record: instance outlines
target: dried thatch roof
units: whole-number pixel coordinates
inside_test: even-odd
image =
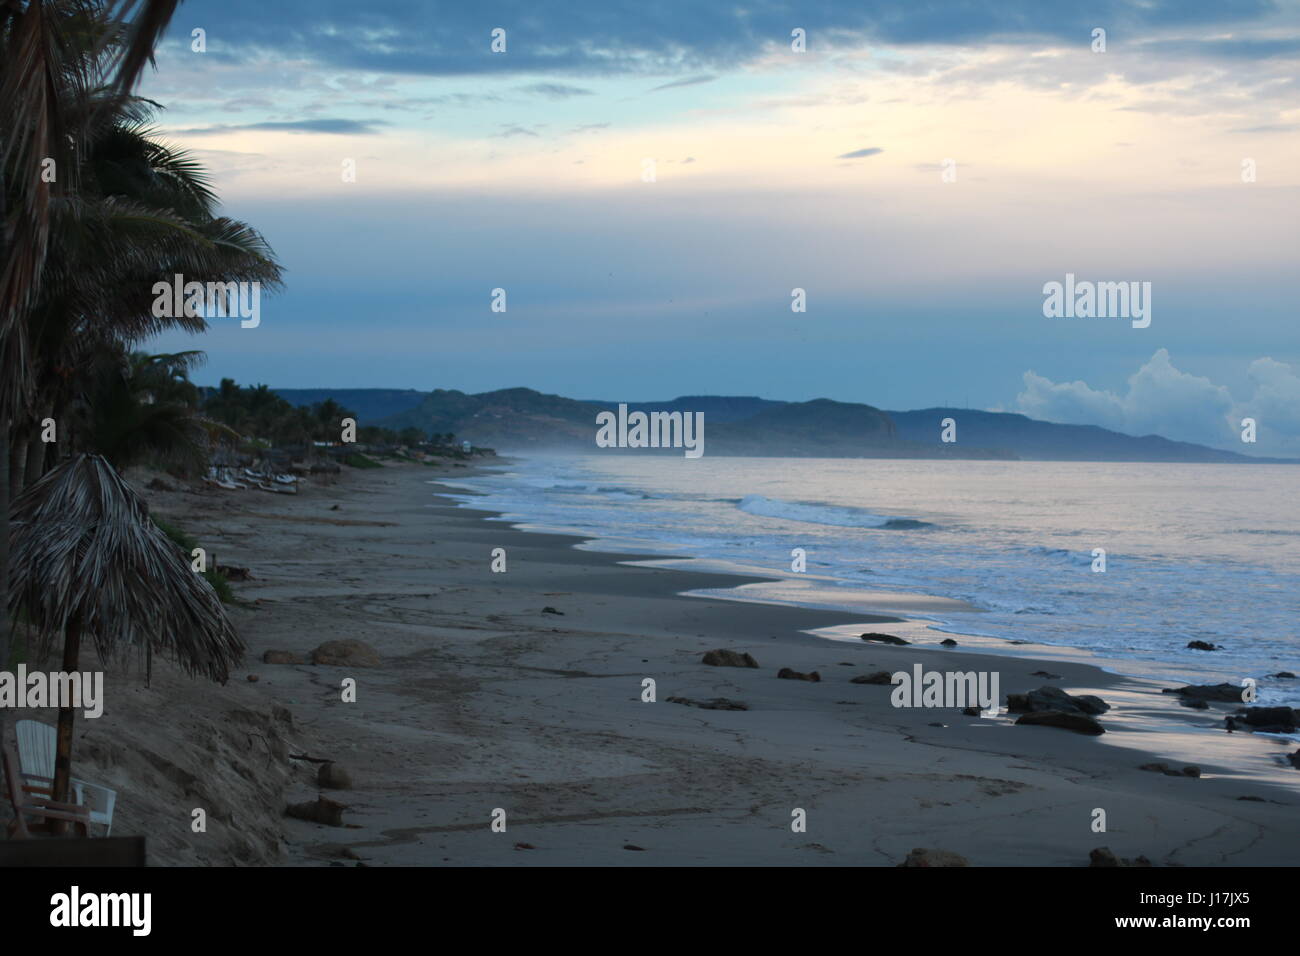
[[[19,495],[11,505],[10,605],[15,614],[24,612],[38,632],[42,652],[62,638],[70,623],[79,618],[83,640],[94,643],[103,662],[135,653],[148,665],[154,652],[177,661],[186,671],[224,682],[231,666],[242,658],[244,647],[209,583],[191,569],[190,558],[149,519],[147,507],[103,457],[83,454],[69,459]]]

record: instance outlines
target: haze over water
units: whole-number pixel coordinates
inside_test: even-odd
[[[592,536],[596,548],[682,555],[770,573],[784,580],[745,588],[747,598],[860,611],[868,591],[908,592],[962,600],[977,610],[944,609],[923,615],[942,630],[1083,649],[1132,665],[1135,673],[1208,683],[1257,678],[1261,703],[1300,703],[1300,682],[1268,678],[1278,671],[1300,672],[1300,639],[1297,635],[1300,587],[1300,512],[1294,467],[1147,463],[1000,462],[833,459],[667,458],[654,455],[519,458],[502,473],[456,483],[486,496],[464,500],[529,526]],[[807,574],[791,573],[793,548],[807,550]],[[1185,648],[1194,639],[1224,646],[1219,652],[1200,652]],[[1096,548],[1105,549],[1106,572],[1092,570]]]

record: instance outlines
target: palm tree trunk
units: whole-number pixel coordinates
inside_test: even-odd
[[[24,469],[28,446],[28,436],[25,434],[11,435],[8,468],[8,477],[11,494],[17,494],[25,486],[24,477]]]
[[[9,502],[10,496],[9,473],[9,429],[7,421],[0,421],[0,669],[7,669],[9,661],[11,625],[8,609],[9,579]],[[0,708],[0,734],[4,733],[4,711]]]
[[[57,730],[57,744],[52,799],[57,802],[67,803],[70,786],[70,762],[75,716],[72,699],[67,699],[59,710]],[[79,653],[81,633],[81,623],[79,617],[74,617],[69,623],[65,636],[63,662],[63,672],[70,675],[77,672],[79,664]],[[51,828],[55,835],[61,834],[65,828],[64,821],[51,821]]]
[[[48,467],[48,444],[41,439],[42,428],[38,424],[34,437],[28,441],[24,478],[21,487],[26,488],[42,477]],[[50,417],[50,410],[46,408],[45,413],[37,417],[38,422]]]
[[[9,477],[9,424],[7,420],[0,419],[0,670],[8,670],[11,652],[11,640],[12,624],[8,608],[9,586],[9,500],[10,496]],[[0,743],[6,738],[7,708],[0,708]],[[4,201],[0,198],[0,209]]]

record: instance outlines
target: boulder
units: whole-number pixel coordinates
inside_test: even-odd
[[[865,633],[860,635],[861,640],[897,645],[908,645],[911,643],[896,636],[880,633]]]
[[[1048,672],[1044,670],[1040,670],[1032,673],[1031,676],[1047,679],[1061,679],[1061,675]]]
[[[547,613],[555,615],[559,615],[563,616],[564,612],[562,612],[551,606],[547,606],[543,608],[541,613]]]
[[[320,787],[330,789],[352,789],[352,784],[349,773],[341,766],[333,762],[328,762],[320,765],[317,776],[317,783]]]
[[[1091,735],[1099,735],[1105,732],[1103,727],[1093,718],[1082,713],[1047,710],[1026,713],[1016,720],[1016,725],[1045,726],[1055,727]]]
[[[347,806],[322,796],[315,800],[286,806],[285,815],[295,818],[337,827],[342,826],[342,812]]]
[[[278,650],[268,650],[263,653],[262,659],[263,663],[272,664],[283,664],[288,665],[305,663],[303,659],[298,655],[288,651]]]
[[[799,672],[787,667],[778,670],[777,677],[783,679],[800,680],[816,682],[820,682],[821,679],[819,673],[815,671],[807,673]]]
[[[958,642],[951,638],[947,638],[940,642],[941,646],[950,647],[958,646]]]
[[[858,684],[892,685],[892,673],[888,671],[879,671],[866,675],[860,675],[852,678],[850,682]]]
[[[739,652],[723,649],[708,651],[703,656],[702,661],[705,665],[756,668],[760,667],[755,660],[748,652]]]
[[[1300,719],[1300,712],[1285,706],[1257,707],[1241,708],[1233,715],[1225,716],[1225,723],[1229,730],[1242,729],[1270,733],[1295,733]]]
[[[1208,709],[1208,703],[1203,699],[1193,698],[1180,699],[1179,704],[1182,706],[1200,710]]]
[[[967,859],[954,852],[940,849],[926,848],[913,848],[904,861],[897,866],[902,867],[921,867],[925,868],[942,867],[965,867],[970,865]]]
[[[1287,671],[1282,671],[1269,676],[1274,678],[1285,679],[1294,679],[1297,677],[1294,673]]]
[[[377,667],[383,662],[376,649],[361,641],[353,639],[324,642],[311,652],[311,662],[315,665],[349,667]]]
[[[1008,694],[1008,712],[1017,713],[1028,713],[1044,711],[1058,711],[1079,713],[1089,715],[1098,715],[1110,710],[1109,705],[1099,698],[1093,695],[1072,696],[1057,687],[1046,685],[1038,689],[1022,694]]]
[[[1295,753],[1287,755],[1287,759],[1295,769],[1300,769],[1300,748]]]
[[[1199,640],[1193,640],[1187,644],[1187,649],[1193,649],[1205,651],[1215,651],[1223,648],[1222,647],[1211,643]]]

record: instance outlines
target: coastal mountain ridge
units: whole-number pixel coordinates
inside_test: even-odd
[[[1225,463],[1300,463],[1296,459],[1256,457],[1154,435],[1134,436],[1091,425],[1060,424],[1032,419],[1022,414],[942,407],[905,411],[882,410],[865,404],[822,399],[790,403],[751,396],[683,396],[659,402],[625,402],[629,411],[704,412],[706,454],[764,457],[847,457]],[[450,432],[473,443],[505,451],[593,451],[597,412],[618,409],[618,401],[574,399],[518,387],[474,394],[454,390],[374,389],[272,389],[294,405],[309,405],[330,398],[357,414],[359,424],[399,429],[414,426],[433,433]],[[941,441],[941,422],[948,417],[957,421],[957,442]],[[638,453],[681,453],[673,449],[637,449]]]

